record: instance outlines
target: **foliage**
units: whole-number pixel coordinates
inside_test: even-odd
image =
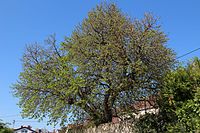
[[[196,58],[186,66],[179,66],[176,70],[169,73],[168,74],[165,79],[160,93],[160,101],[159,106],[160,110],[158,114],[156,115],[148,114],[140,119],[137,125],[139,128],[143,128],[143,130],[147,130],[149,129],[153,130],[157,132],[196,132],[200,130],[200,100],[199,102],[200,94],[200,59]]]
[[[174,54],[172,50],[166,47],[167,37],[161,29],[157,19],[149,14],[145,14],[144,18],[140,20],[132,20],[121,12],[114,4],[101,4],[88,13],[88,17],[84,19],[82,23],[76,28],[70,37],[65,39],[61,46],[57,45],[54,37],[48,38],[48,47],[42,47],[39,45],[34,45],[28,46],[23,58],[23,71],[20,75],[19,80],[13,87],[15,96],[20,98],[19,106],[22,108],[23,116],[40,119],[44,117],[50,117],[50,123],[59,123],[64,124],[67,120],[78,121],[89,119],[96,125],[112,121],[112,116],[119,115],[122,109],[125,113],[135,101],[142,100],[150,95],[156,95],[159,90],[158,85],[164,76],[173,66],[174,58]]]
[[[177,118],[177,122],[173,124],[170,124],[168,129],[172,132],[176,131],[189,132],[194,132],[198,130],[199,132],[200,128],[200,60],[196,57],[192,62],[188,64],[188,66],[184,68],[180,68],[175,72],[171,75],[171,80],[170,77],[168,82],[167,80],[167,86],[168,84],[167,90],[168,94],[165,94],[169,97],[172,97],[171,104],[175,107],[174,110],[176,114]]]
[[[13,130],[9,128],[2,128],[4,129],[0,129],[0,133],[13,133]]]
[[[13,133],[12,129],[8,128],[6,123],[3,123],[0,119],[0,133]]]

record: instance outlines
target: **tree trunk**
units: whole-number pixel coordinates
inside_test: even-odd
[[[104,117],[104,123],[111,122],[112,122],[112,114],[113,116],[112,112],[112,108],[109,104],[109,100],[110,94],[106,94],[104,100],[104,114],[103,119]]]

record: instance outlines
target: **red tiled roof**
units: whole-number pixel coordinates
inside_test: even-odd
[[[133,108],[140,111],[141,110],[149,109],[154,108],[155,108],[156,104],[156,97],[155,96],[151,96],[149,97],[145,100],[142,100],[138,101],[133,104],[132,105]]]

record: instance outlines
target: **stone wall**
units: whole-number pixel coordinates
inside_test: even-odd
[[[136,131],[133,127],[133,125],[127,122],[122,122],[118,123],[115,124],[111,123],[102,124],[97,127],[83,128],[79,128],[69,129],[65,132],[68,133],[135,133]]]

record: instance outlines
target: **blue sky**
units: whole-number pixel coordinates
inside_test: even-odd
[[[18,99],[13,97],[12,95],[10,86],[15,83],[22,68],[20,59],[24,51],[25,45],[35,42],[43,43],[43,40],[51,34],[56,33],[58,41],[62,41],[65,36],[69,36],[77,24],[81,23],[83,18],[87,17],[87,13],[99,3],[103,1],[97,0],[32,0],[1,0],[0,3],[0,76],[0,119],[12,123],[13,120],[16,120],[15,127],[31,124],[33,127],[53,129],[52,125],[47,127],[45,121],[40,123],[34,122],[37,120],[22,119],[20,116],[20,110],[17,105]],[[123,11],[133,18],[141,18],[145,12],[151,12],[155,15],[160,17],[160,23],[162,24],[162,28],[169,37],[168,47],[174,49],[178,56],[182,55],[190,51],[200,47],[200,0],[168,0],[164,1],[152,0],[113,0],[119,7]],[[200,57],[200,51],[197,51],[181,59],[183,62],[196,56]]]

